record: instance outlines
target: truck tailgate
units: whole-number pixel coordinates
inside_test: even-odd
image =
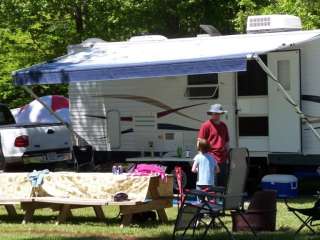
[[[20,156],[24,153],[29,152],[46,152],[51,150],[62,149],[68,149],[71,144],[71,139],[70,132],[64,125],[60,124],[34,124],[32,125],[17,125],[0,129],[1,134],[1,138],[2,148],[4,156]],[[20,136],[28,136],[29,141],[29,145],[26,147],[15,147],[15,139]]]

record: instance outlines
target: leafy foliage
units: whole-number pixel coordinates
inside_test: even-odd
[[[95,37],[110,41],[119,41],[128,39],[131,35],[148,34],[160,34],[170,37],[178,37],[193,36],[200,32],[199,24],[211,24],[223,33],[244,32],[246,17],[251,14],[286,13],[300,16],[306,29],[316,28],[320,26],[320,1],[302,0],[197,0],[0,0],[0,101],[8,104],[12,107],[21,106],[31,98],[19,88],[15,87],[12,83],[11,76],[12,71],[65,54],[68,45],[78,43],[88,38]],[[34,90],[40,95],[51,94],[67,95],[67,86],[34,86]]]

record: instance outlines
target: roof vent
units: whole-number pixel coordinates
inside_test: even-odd
[[[166,40],[168,39],[164,36],[160,35],[144,35],[142,36],[134,36],[129,39],[130,42],[135,42],[152,41],[161,41]]]
[[[247,33],[257,33],[278,32],[295,31],[303,29],[302,28],[302,26],[300,18],[292,15],[261,15],[257,16],[249,16],[247,20]]]

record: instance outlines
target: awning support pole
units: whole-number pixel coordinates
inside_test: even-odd
[[[20,86],[27,92],[36,100],[52,114],[59,122],[66,126],[66,127],[72,134],[75,137],[76,141],[81,137],[73,130],[71,126],[67,123],[56,113],[48,106],[47,107],[46,103],[41,100],[29,87],[25,86]]]
[[[286,98],[294,108],[296,112],[302,120],[306,121],[305,122],[314,134],[319,141],[320,141],[320,135],[319,133],[314,127],[306,116],[302,111],[299,106],[295,101],[285,89],[281,83],[278,79],[272,72],[265,64],[262,60],[257,54],[254,54],[248,57],[249,58],[256,60],[257,62],[263,70],[270,78],[276,82],[279,88]]]

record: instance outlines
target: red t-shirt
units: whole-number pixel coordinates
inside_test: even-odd
[[[229,141],[229,138],[228,129],[225,123],[221,121],[220,124],[216,124],[211,121],[212,120],[208,120],[202,124],[200,129],[199,131],[198,138],[202,138],[207,140],[211,146],[211,148],[210,152],[214,157],[218,163],[220,163],[226,161],[228,152],[227,153],[226,145]]]

